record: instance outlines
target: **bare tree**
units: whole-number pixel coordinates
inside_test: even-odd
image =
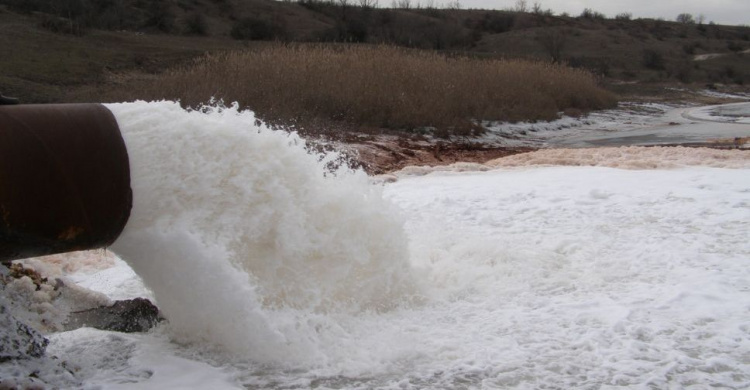
[[[626,12],[622,13],[620,13],[615,16],[615,20],[626,21],[628,21],[632,19],[632,13]]]
[[[517,12],[521,12],[523,13],[528,12],[528,5],[527,0],[517,0],[514,9]]]
[[[533,13],[537,15],[541,15],[543,12],[542,6],[540,2],[536,2],[533,4],[532,11]]]
[[[565,29],[560,29],[548,28],[541,31],[538,36],[538,40],[543,47],[551,57],[553,63],[561,63],[564,49],[567,43],[568,31]]]
[[[592,20],[596,19],[601,20],[606,19],[606,15],[602,13],[595,11],[590,8],[585,8],[579,17],[584,19],[588,19]]]
[[[339,4],[341,8],[341,16],[344,21],[348,20],[347,14],[351,4],[351,3],[356,0],[331,0]]]
[[[682,13],[677,16],[676,21],[680,23],[689,24],[694,24],[695,22],[694,18],[693,18],[692,14],[688,13]]]
[[[406,9],[406,10],[411,9],[412,5],[412,0],[397,0],[397,8]]]
[[[358,3],[361,7],[366,9],[371,8],[377,8],[378,6],[378,0],[358,0]]]

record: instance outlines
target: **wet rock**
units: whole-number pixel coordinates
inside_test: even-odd
[[[49,341],[45,338],[37,331],[25,324],[19,321],[13,316],[1,296],[0,298],[0,363],[3,362],[16,359],[25,359],[42,357],[45,351]]]
[[[65,326],[66,330],[71,330],[86,326],[102,330],[106,330],[130,333],[135,332],[144,332],[153,327],[162,319],[159,314],[158,308],[147,299],[143,298],[136,298],[136,299],[117,301],[111,306],[102,307],[71,313]]]
[[[7,281],[11,277],[11,270],[0,264],[0,363],[10,360],[35,358],[43,356],[49,342],[42,334],[13,316],[9,307],[9,303],[6,299],[5,294],[5,289]]]

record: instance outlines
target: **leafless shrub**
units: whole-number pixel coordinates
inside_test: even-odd
[[[537,15],[542,15],[544,11],[540,2],[536,2],[533,4],[532,11],[533,13]]]
[[[412,0],[394,0],[393,4],[394,4],[393,8],[405,9],[407,10],[412,8]]]
[[[542,46],[552,59],[552,63],[560,63],[562,60],[563,51],[567,42],[568,33],[566,29],[550,28],[541,30],[537,38]]]
[[[598,20],[602,20],[606,18],[606,16],[602,13],[593,10],[589,8],[585,8],[579,17],[583,19]]]
[[[517,0],[513,9],[514,11],[524,13],[528,12],[528,5],[527,0]]]
[[[624,12],[626,13],[620,13],[615,16],[615,20],[624,21],[628,21],[632,19],[632,13]]]
[[[185,33],[189,35],[197,35],[204,36],[208,35],[208,29],[206,19],[204,15],[200,13],[195,12],[187,16],[185,20]]]
[[[231,30],[231,35],[234,39],[243,40],[267,40],[284,39],[288,31],[283,19],[269,18],[248,17],[239,20],[235,22]]]
[[[687,24],[693,24],[696,22],[695,21],[692,14],[688,13],[681,13],[676,17],[676,21],[680,23]]]
[[[377,0],[358,0],[358,2],[359,6],[366,9],[371,8],[377,8],[378,6],[379,1]]]
[[[449,9],[454,10],[458,10],[462,9],[462,6],[460,0],[448,0],[448,1],[446,4],[446,8]]]
[[[664,70],[665,68],[664,59],[661,53],[651,49],[647,49],[643,51],[643,55],[642,62],[645,67],[649,69],[656,70]]]

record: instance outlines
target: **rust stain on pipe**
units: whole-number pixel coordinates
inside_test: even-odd
[[[0,214],[2,218],[0,225],[0,261],[78,250],[106,247],[116,240],[127,222],[132,204],[128,154],[115,118],[107,108],[99,104],[59,104],[55,105],[26,105],[0,106]]]

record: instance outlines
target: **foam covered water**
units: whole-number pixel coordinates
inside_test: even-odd
[[[135,199],[134,215],[115,248],[144,280],[171,321],[147,334],[129,335],[83,329],[51,335],[50,354],[65,362],[66,370],[34,370],[34,375],[58,387],[69,387],[57,372],[84,387],[164,389],[205,388],[297,389],[610,388],[748,388],[750,384],[750,242],[750,187],[747,165],[716,168],[693,166],[690,151],[639,150],[605,151],[591,165],[618,158],[621,169],[598,167],[454,167],[455,172],[424,172],[423,176],[406,175],[381,189],[368,185],[364,175],[343,171],[327,174],[326,159],[307,154],[300,139],[253,125],[253,116],[231,108],[186,112],[173,103],[112,105],[131,153]],[[138,286],[130,269],[118,259],[112,269],[73,274],[77,282],[111,296],[130,295]],[[562,164],[574,155],[563,152],[544,164]],[[698,165],[717,165],[723,154],[711,159],[702,154]],[[419,304],[400,304],[419,294]]]
[[[173,102],[149,103],[109,104],[118,121],[129,152],[134,200],[133,212],[124,232],[112,248],[143,278],[168,320],[177,341],[202,343],[262,362],[315,359],[316,340],[308,328],[321,325],[299,320],[300,313],[382,311],[394,307],[414,293],[402,224],[395,209],[382,198],[380,188],[369,185],[365,174],[341,169],[331,173],[326,167],[333,156],[316,156],[306,152],[304,141],[294,135],[271,130],[257,123],[251,112],[240,112],[234,107],[186,111]]]

